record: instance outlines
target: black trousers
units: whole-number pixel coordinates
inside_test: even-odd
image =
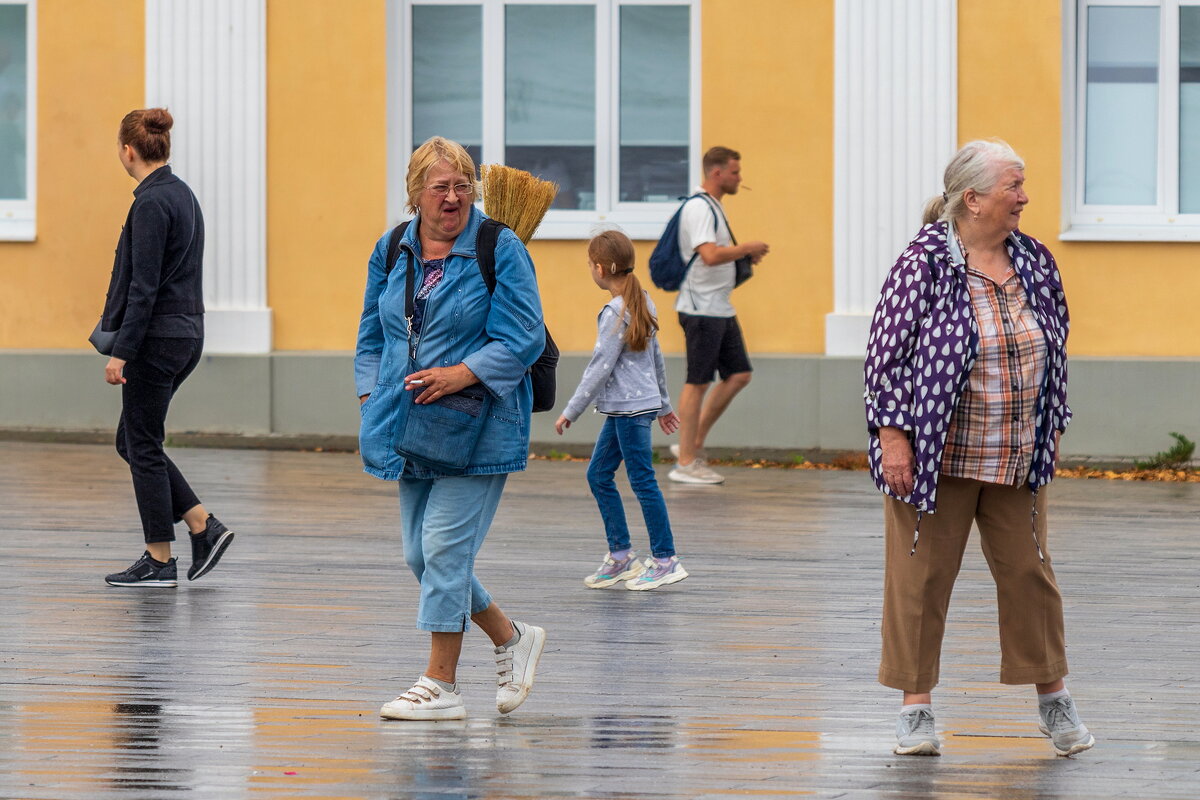
[[[178,469],[164,452],[165,421],[171,397],[200,361],[202,349],[202,339],[146,337],[136,359],[127,362],[123,372],[126,382],[122,387],[122,411],[116,434],[116,450],[129,465],[146,543],[175,541],[174,525],[182,520],[183,513],[201,503]]]

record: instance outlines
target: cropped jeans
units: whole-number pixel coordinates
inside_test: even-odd
[[[497,509],[507,477],[506,473],[488,475],[443,477],[432,479],[401,477],[399,481],[402,534],[405,559],[421,586],[417,623],[418,629],[434,632],[460,632],[468,629],[471,616],[488,608],[493,600],[474,574],[474,563]]]
[[[630,549],[631,543],[622,500],[615,483],[616,470],[624,460],[629,483],[639,502],[649,536],[651,551],[655,557],[666,558],[675,555],[673,537],[665,502],[657,482],[652,462],[651,427],[658,414],[657,410],[634,416],[610,416],[606,418],[596,443],[587,472],[589,487],[597,502],[604,525],[610,553]]]

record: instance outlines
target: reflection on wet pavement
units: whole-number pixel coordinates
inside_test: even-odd
[[[468,634],[460,676],[470,718],[444,723],[382,722],[377,707],[408,686],[424,664],[426,640],[411,624],[417,592],[401,561],[392,488],[359,475],[354,456],[197,450],[177,453],[205,500],[240,531],[237,544],[216,572],[175,590],[119,590],[103,586],[102,576],[139,549],[127,477],[105,447],[0,444],[0,797],[37,799],[176,798],[650,798],[783,797],[1049,800],[1200,797],[1200,687],[1193,681],[1200,630],[1195,574],[1200,488],[1059,481],[1052,502],[1056,567],[1067,599],[1072,688],[1099,745],[1076,759],[1055,758],[1038,731],[1031,692],[997,684],[994,600],[979,551],[969,552],[952,608],[937,704],[942,758],[900,758],[889,753],[897,697],[875,684],[881,567],[878,499],[859,474],[734,470],[719,491],[684,491],[663,482],[691,579],[663,592],[588,591],[580,583],[605,545],[580,465],[539,463],[512,482],[478,565],[483,580],[513,615],[546,626],[550,639],[533,697],[508,718],[495,714],[492,653],[479,633]],[[1135,525],[1141,546],[1131,549],[1126,534]],[[57,536],[54,559],[43,550]]]

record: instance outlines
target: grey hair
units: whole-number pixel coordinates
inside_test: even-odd
[[[945,192],[934,197],[926,204],[923,215],[923,224],[941,221],[953,221],[965,215],[968,211],[963,198],[965,191],[972,189],[981,194],[986,194],[994,188],[1004,171],[1010,168],[1025,169],[1024,162],[1011,146],[999,139],[971,141],[962,146],[949,162],[945,170],[943,179]]]

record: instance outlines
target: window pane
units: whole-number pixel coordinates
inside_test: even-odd
[[[443,136],[464,145],[477,164],[482,155],[482,6],[431,6],[415,5],[412,9],[412,76],[413,86],[412,131],[414,148],[433,135]]]
[[[1086,204],[1153,205],[1157,203],[1157,182],[1159,15],[1158,8],[1110,6],[1088,8],[1085,179],[1084,195]]]
[[[24,200],[28,197],[26,184],[27,164],[26,134],[27,126],[27,61],[26,20],[27,10],[24,5],[0,5],[0,200]]]
[[[1180,190],[1179,203],[1181,213],[1200,213],[1200,143],[1197,139],[1200,135],[1200,7],[1180,7]]]
[[[509,5],[506,9],[506,71],[505,76],[506,164],[559,183],[560,189],[553,208],[595,209],[595,6]]]
[[[622,6],[620,15],[620,200],[625,201],[669,201],[688,193],[689,80],[689,8],[685,6]]]

